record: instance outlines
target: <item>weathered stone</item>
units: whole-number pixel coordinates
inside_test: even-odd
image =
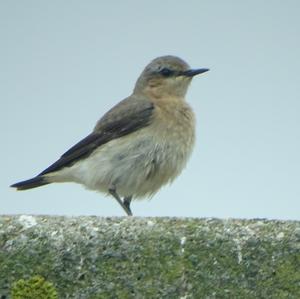
[[[118,218],[33,216],[0,216],[0,298],[10,298],[12,286],[16,286],[18,281],[23,279],[22,284],[28,284],[37,275],[53,286],[58,294],[58,298],[115,298],[194,298],[198,299],[207,298],[300,298],[300,222],[292,221],[201,219],[177,218],[138,218],[132,217]]]

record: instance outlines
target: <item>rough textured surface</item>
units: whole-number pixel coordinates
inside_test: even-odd
[[[23,215],[21,216],[0,216],[0,298],[11,298],[11,289],[21,278],[28,282],[33,277],[38,275],[54,286],[59,298],[186,298],[300,298],[300,223],[293,221],[242,220],[155,218],[129,218],[67,217],[33,216]]]

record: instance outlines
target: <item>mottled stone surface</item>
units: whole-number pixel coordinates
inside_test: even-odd
[[[11,285],[21,279],[29,279],[38,274],[54,286],[60,298],[179,298],[183,299],[194,298],[300,298],[300,222],[292,221],[242,220],[164,218],[134,218],[62,217],[18,215],[14,216],[0,216],[0,298],[10,298]]]

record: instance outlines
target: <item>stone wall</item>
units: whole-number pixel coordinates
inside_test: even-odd
[[[135,218],[64,217],[17,215],[15,216],[0,216],[0,298],[22,299],[22,293],[33,294],[23,298],[139,298],[165,298],[169,299],[208,298],[246,298],[300,298],[300,222],[292,221],[246,220],[197,219],[183,218]]]

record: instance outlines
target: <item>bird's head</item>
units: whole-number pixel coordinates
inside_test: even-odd
[[[148,64],[138,79],[135,86],[134,93],[142,93],[159,98],[160,97],[169,96],[184,97],[187,91],[187,89],[191,81],[194,76],[205,72],[210,69],[205,68],[195,69],[191,69],[187,63],[181,59],[175,56],[163,56],[155,59]]]

